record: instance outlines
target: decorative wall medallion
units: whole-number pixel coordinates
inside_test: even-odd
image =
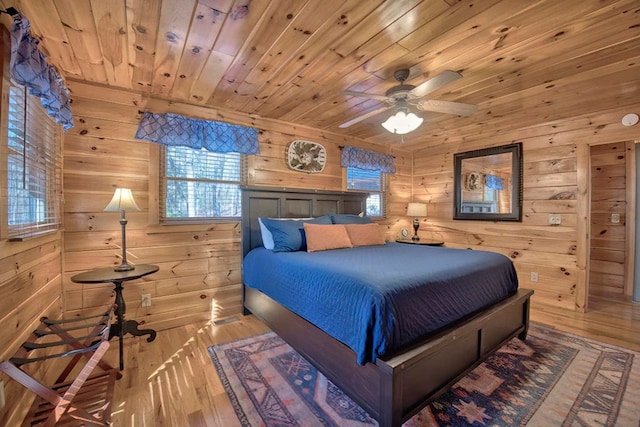
[[[469,173],[468,173],[466,181],[465,186],[468,191],[477,191],[481,189],[482,187],[482,183],[481,181],[482,179],[480,174],[475,172],[471,172]]]
[[[326,163],[326,148],[320,144],[312,142],[300,140],[293,140],[289,146],[287,158],[289,167],[294,170],[309,173],[318,173],[323,171]]]

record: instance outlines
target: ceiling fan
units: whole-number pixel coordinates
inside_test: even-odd
[[[409,112],[409,105],[415,105],[418,110],[466,116],[471,116],[476,112],[477,106],[472,104],[430,99],[423,99],[426,95],[463,77],[459,72],[448,70],[442,72],[430,79],[417,86],[409,85],[404,83],[409,75],[409,69],[399,69],[394,72],[394,78],[400,83],[386,91],[385,95],[380,95],[351,91],[343,91],[345,95],[378,100],[388,104],[359,116],[340,125],[339,128],[346,128],[384,111],[396,107],[397,113],[390,119],[407,120],[399,127],[392,123],[386,122],[382,125],[392,133],[406,133],[412,131],[422,123],[422,119]]]

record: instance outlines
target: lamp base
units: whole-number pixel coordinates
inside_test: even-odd
[[[412,237],[412,241],[419,241],[420,239],[418,235],[419,223],[419,222],[418,218],[414,218],[413,223],[414,232],[414,236]]]
[[[113,269],[116,272],[124,272],[134,270],[136,266],[130,265],[127,261],[126,236],[126,227],[127,221],[125,217],[125,210],[121,210],[121,217],[120,221],[121,227],[122,249],[122,253],[121,264]]]
[[[114,270],[115,271],[117,272],[130,271],[135,269],[135,266],[128,264],[124,264],[124,263],[120,265],[115,267]]]

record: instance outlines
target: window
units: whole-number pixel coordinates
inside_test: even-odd
[[[39,98],[27,94],[25,88],[11,85],[9,89],[7,123],[7,145],[6,154],[7,176],[7,232],[2,236],[15,240],[57,230],[60,226],[61,172],[61,157],[60,128],[42,107]]]
[[[244,156],[238,153],[215,153],[204,150],[178,146],[162,146],[160,160],[160,195],[159,214],[161,222],[180,220],[207,219],[238,219],[241,215],[241,196],[240,187],[245,181],[246,169]]]
[[[386,181],[384,173],[374,170],[367,170],[351,167],[347,167],[347,190],[364,190],[369,192],[370,194],[366,202],[366,215],[374,217],[382,217],[386,216],[385,203]]]
[[[490,213],[498,213],[499,211],[497,208],[497,203],[499,199],[499,192],[496,190],[486,185],[484,187],[484,192],[483,201],[490,205]]]

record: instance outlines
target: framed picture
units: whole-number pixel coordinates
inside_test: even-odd
[[[326,163],[326,151],[325,147],[317,143],[301,140],[294,140],[289,145],[287,153],[287,162],[290,169],[302,172],[311,173],[318,173],[323,171]]]

